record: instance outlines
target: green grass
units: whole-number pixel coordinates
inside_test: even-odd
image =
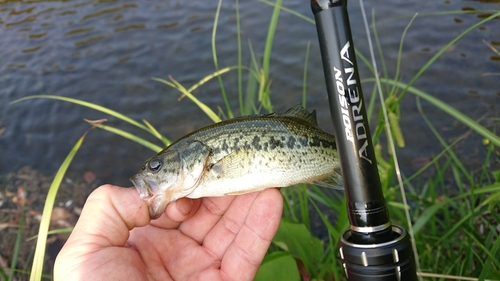
[[[413,83],[452,45],[478,26],[500,15],[499,11],[489,12],[493,15],[479,21],[451,41],[439,51],[407,82],[402,81],[400,70],[404,38],[412,20],[401,37],[398,62],[394,67],[396,75],[389,78],[388,64],[382,63],[382,88],[392,131],[391,137],[401,148],[406,144],[398,123],[404,116],[398,108],[403,97],[409,98],[408,93],[414,95],[422,117],[435,137],[434,141],[442,146],[442,151],[434,156],[430,162],[412,175],[403,175],[406,188],[406,198],[411,206],[401,203],[401,193],[395,177],[394,155],[383,153],[388,150],[379,142],[385,127],[380,111],[378,120],[372,120],[371,125],[374,129],[374,142],[377,153],[382,184],[393,223],[410,227],[419,257],[419,274],[429,280],[441,280],[462,276],[481,279],[494,279],[500,275],[499,203],[500,193],[500,171],[491,170],[489,163],[498,160],[500,139],[495,132],[479,124],[469,117],[428,94],[414,87]],[[307,276],[312,280],[344,280],[342,267],[338,261],[336,244],[342,232],[349,228],[343,193],[306,185],[299,185],[294,188],[281,189],[285,200],[282,223],[257,276],[256,280],[300,280]],[[236,17],[238,52],[235,65],[222,67],[218,64],[215,37],[221,8],[217,8],[212,37],[212,50],[215,71],[202,78],[191,87],[186,87],[171,77],[167,79],[153,79],[175,89],[196,104],[214,123],[233,115],[223,84],[225,75],[238,80],[238,109],[245,115],[264,111],[272,112],[271,94],[269,81],[272,45],[280,12],[289,12],[308,22],[312,19],[283,7],[280,0],[273,3],[261,1],[274,7],[262,58],[258,59],[249,42],[251,61],[245,66],[243,62],[238,2],[236,2]],[[483,137],[487,154],[481,172],[471,173],[453,148],[461,139],[448,143],[439,133],[420,106],[420,99],[424,99]],[[24,98],[14,102],[37,98],[58,100],[88,107],[105,113],[144,130],[161,146],[141,137],[103,123],[91,123],[91,126],[117,134],[157,152],[171,141],[163,136],[146,120],[136,121],[121,113],[87,102],[64,97],[41,95]],[[61,180],[83,141],[83,136],[77,142],[60,168],[49,191],[42,218],[31,274],[31,280],[41,280],[49,220],[54,200]],[[226,111],[217,113],[197,98],[194,91],[213,79],[218,79]],[[320,217],[329,238],[323,241],[312,235],[311,219],[314,215]],[[309,48],[308,44],[304,59],[303,100],[304,106]],[[383,49],[378,39],[375,20],[372,25],[379,56],[383,59]],[[378,101],[375,94],[367,106],[371,117]],[[435,175],[422,180],[423,171],[430,168],[435,169]],[[366,78],[362,81],[366,92],[375,78]],[[358,53],[359,58],[373,71],[373,67],[365,57]],[[456,187],[456,194],[447,195],[447,188],[451,185]],[[324,210],[332,210],[336,217],[326,216]],[[0,271],[1,276],[13,279],[14,269],[10,276]],[[440,17],[455,13],[440,13]],[[409,212],[410,222],[405,212]],[[15,259],[10,263],[15,267]]]
[[[43,211],[38,234],[33,263],[30,280],[41,280],[44,258],[47,237],[52,211],[57,193],[62,180],[68,168],[83,142],[86,132],[77,142],[71,150],[57,172],[48,192]]]

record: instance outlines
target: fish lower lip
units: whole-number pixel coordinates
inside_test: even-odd
[[[135,187],[139,194],[142,199],[151,197],[152,195],[150,191],[150,187],[146,181],[142,178],[137,176],[135,176],[131,178],[130,179]]]
[[[151,219],[156,219],[160,217],[165,211],[166,207],[167,206],[169,202],[167,202],[161,194],[156,194],[146,199],[147,203],[148,203],[148,207]]]
[[[138,175],[136,175],[130,179],[134,185],[139,194],[141,199],[143,199],[147,202],[149,214],[151,219],[156,219],[160,217],[165,210],[166,204],[162,204],[162,198],[157,194],[152,194],[151,184],[154,188],[156,184],[155,182],[148,181],[144,178]]]

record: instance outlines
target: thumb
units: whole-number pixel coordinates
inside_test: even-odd
[[[124,246],[129,237],[129,231],[135,227],[145,226],[150,222],[150,218],[147,203],[139,197],[135,189],[125,188],[109,185],[105,185],[98,188],[90,195],[85,204],[80,217],[66,244],[74,242],[88,244],[96,248],[112,246]]]
[[[97,280],[93,278],[86,278],[82,276],[108,276],[110,280],[124,280],[123,278],[115,279],[109,276],[116,276],[117,272],[129,274],[130,280],[139,280],[135,278],[144,274],[140,258],[136,252],[124,246],[127,242],[131,228],[147,225],[150,221],[149,211],[146,202],[140,198],[135,189],[130,189],[107,185],[98,188],[90,195],[85,204],[79,219],[67,241],[57,256],[54,266],[54,280]],[[128,266],[129,271],[115,270],[130,263],[132,267]],[[106,263],[110,268],[103,267]]]

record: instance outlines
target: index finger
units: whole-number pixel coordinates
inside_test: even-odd
[[[150,224],[157,227],[165,229],[170,229],[177,228],[181,222],[185,221],[192,217],[197,211],[201,203],[201,199],[181,198],[177,200],[168,204],[166,208],[165,213],[161,215],[157,220],[152,220]]]

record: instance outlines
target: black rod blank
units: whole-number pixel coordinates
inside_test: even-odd
[[[312,0],[311,5],[315,18],[331,115],[336,137],[345,189],[350,229],[343,233],[338,243],[339,253],[347,280],[356,280],[399,281],[404,280],[417,281],[414,256],[409,235],[402,227],[391,225],[386,203],[383,195],[367,117],[360,82],[347,10],[346,0]]]
[[[360,83],[347,11],[346,7],[341,2],[327,1],[323,4],[313,0],[312,5],[315,16],[320,45],[331,115],[334,127],[344,180],[344,184],[348,205],[348,212],[351,228],[356,233],[353,238],[361,242],[382,242],[390,238],[391,226],[385,200],[383,195],[374,151]]]

